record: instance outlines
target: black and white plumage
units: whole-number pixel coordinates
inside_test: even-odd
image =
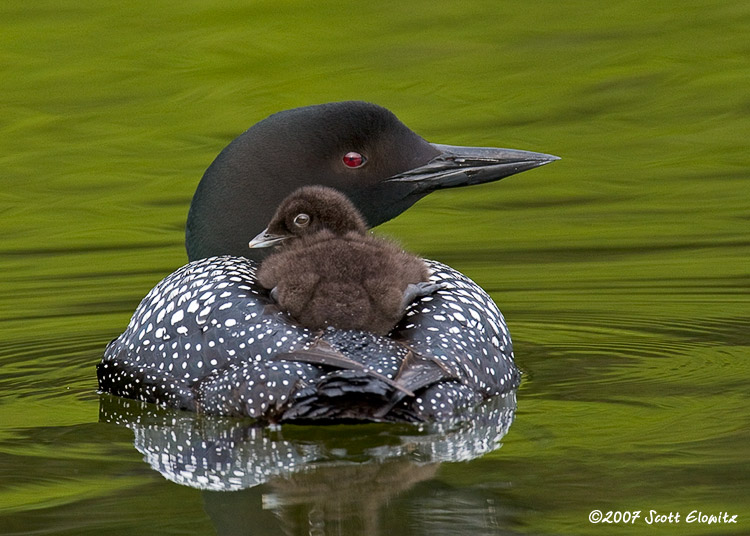
[[[371,227],[388,220],[434,189],[490,182],[558,159],[550,155],[502,149],[462,147],[428,144],[384,109],[367,103],[347,102],[302,108],[277,114],[252,127],[226,148],[207,171],[191,204],[186,241],[192,262],[169,275],[148,293],[136,310],[125,332],[109,344],[97,369],[100,390],[116,395],[209,414],[249,416],[263,423],[302,420],[336,420],[429,421],[459,418],[482,400],[515,389],[521,376],[514,364],[511,339],[501,313],[488,295],[474,282],[446,265],[428,259],[429,279],[443,288],[410,304],[405,315],[388,336],[353,330],[328,329],[320,333],[301,327],[273,307],[267,291],[258,285],[255,274],[259,262],[246,258],[247,241],[262,230],[282,198],[300,186],[319,183],[340,189],[353,201]],[[324,346],[358,365],[346,368],[282,359],[285,353]],[[412,395],[393,398],[393,386],[376,376],[392,379],[408,366],[420,386]],[[415,354],[439,365],[441,372],[413,367]],[[382,412],[384,399],[397,402]],[[353,413],[348,410],[353,400],[359,409]]]
[[[108,393],[194,411],[223,415],[245,415],[267,422],[315,418],[317,397],[347,396],[341,390],[352,370],[327,370],[314,364],[273,359],[276,354],[292,352],[325,341],[329,346],[377,373],[393,379],[408,353],[406,348],[391,338],[353,330],[326,330],[322,335],[294,324],[283,312],[265,312],[272,300],[255,279],[256,261],[226,256],[205,259],[188,264],[161,281],[141,302],[125,332],[108,346],[98,369],[100,387]],[[436,383],[405,399],[381,420],[442,420],[455,417],[487,398],[516,388],[521,377],[513,362],[512,343],[503,318],[493,301],[481,288],[460,273],[440,263],[429,260],[430,280],[445,287],[409,306],[404,318],[392,333],[420,355],[436,359],[456,378]],[[353,419],[342,406],[340,415],[326,415],[325,419]],[[372,396],[387,396],[391,389],[386,385]]]

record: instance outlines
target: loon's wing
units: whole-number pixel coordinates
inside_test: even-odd
[[[349,358],[332,348],[330,344],[322,340],[317,340],[313,346],[307,349],[303,349],[277,354],[270,359],[275,361],[279,360],[300,362],[327,366],[341,369],[361,371],[385,383],[411,397],[415,396],[413,391],[406,388],[397,381],[392,380],[359,362]]]

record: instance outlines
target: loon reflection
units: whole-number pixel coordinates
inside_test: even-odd
[[[417,533],[486,533],[489,523],[494,531],[504,513],[494,505],[491,491],[446,486],[437,475],[442,462],[467,462],[496,450],[512,423],[516,407],[515,391],[481,404],[469,419],[427,424],[379,423],[325,427],[288,425],[264,428],[248,419],[200,415],[104,394],[100,400],[100,421],[122,425],[134,430],[134,445],[151,467],[171,483],[201,489],[205,509],[219,536],[255,534],[366,534],[395,533],[384,526],[405,527],[404,516],[418,516],[411,523],[424,529]],[[405,513],[391,507],[396,497],[413,506]]]

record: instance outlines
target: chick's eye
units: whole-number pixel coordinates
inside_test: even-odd
[[[365,164],[366,160],[365,156],[357,152],[351,151],[343,155],[343,163],[348,167],[352,168],[356,168],[360,167]]]
[[[297,227],[304,227],[308,225],[310,221],[310,216],[304,213],[300,213],[294,217],[293,222]]]

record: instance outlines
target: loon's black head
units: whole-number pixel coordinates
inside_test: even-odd
[[[517,150],[439,145],[427,142],[403,124],[387,109],[366,102],[348,101],[299,108],[277,113],[251,127],[228,145],[205,172],[191,203],[186,229],[186,245],[190,261],[216,255],[231,255],[259,259],[266,255],[267,249],[248,249],[247,240],[263,230],[284,198],[299,187],[309,185],[325,185],[339,190],[349,198],[361,213],[369,227],[374,227],[398,215],[428,193],[437,189],[489,182],[545,164],[558,158],[550,155]]]
[[[288,240],[313,235],[322,231],[329,231],[332,235],[340,236],[349,233],[365,234],[368,230],[365,221],[348,198],[340,192],[332,188],[320,186],[306,186],[296,190],[282,201],[267,227],[249,243],[249,248],[260,248],[270,246]]]

